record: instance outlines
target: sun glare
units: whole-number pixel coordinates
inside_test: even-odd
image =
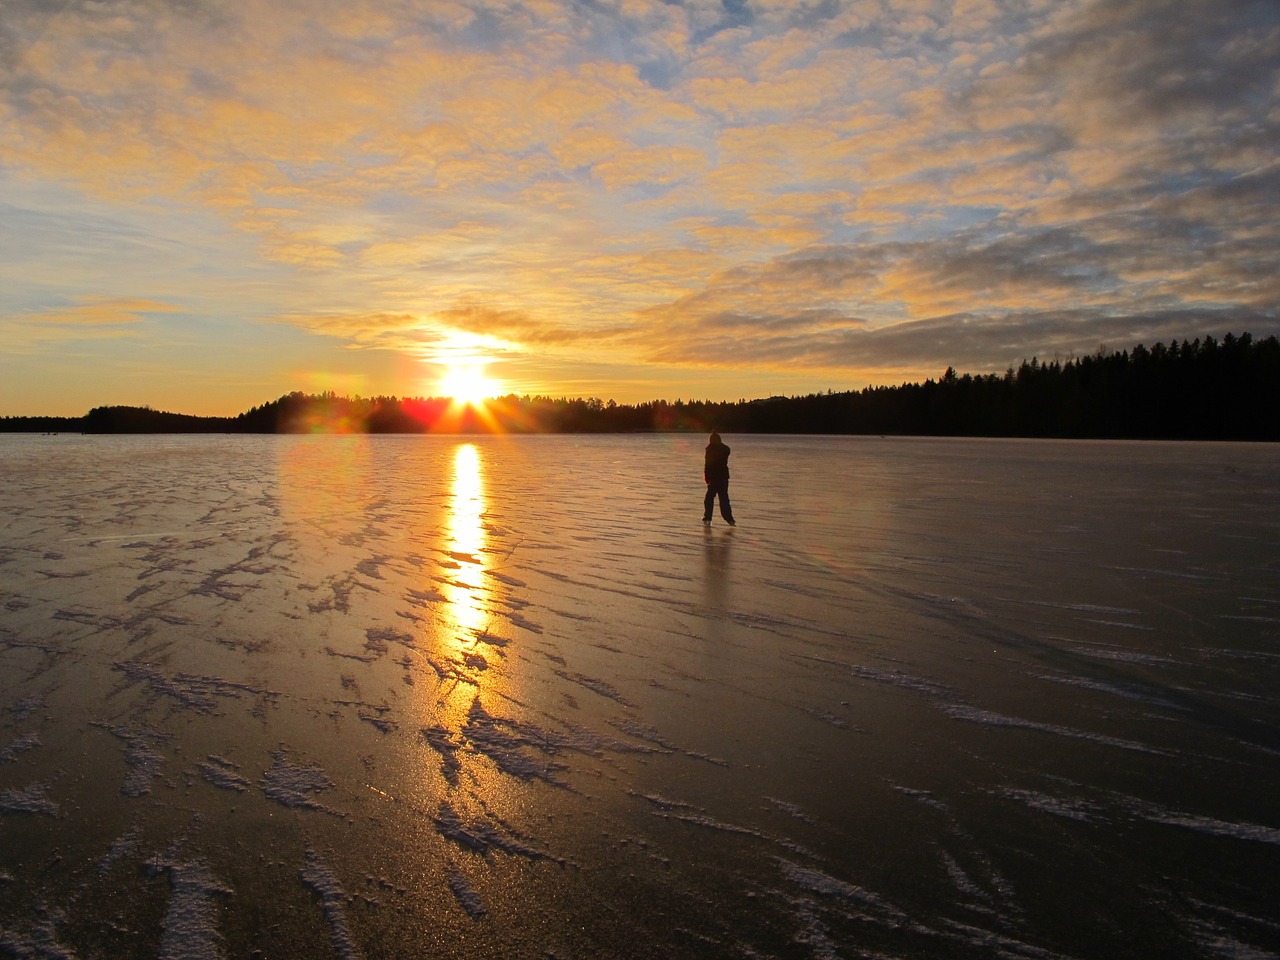
[[[469,405],[479,405],[486,399],[497,394],[497,383],[485,376],[481,365],[455,365],[450,367],[440,384],[442,392],[459,403]]]

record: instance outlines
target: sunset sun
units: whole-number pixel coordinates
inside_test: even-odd
[[[484,374],[484,366],[477,364],[456,364],[449,367],[439,384],[440,389],[444,394],[459,403],[472,406],[481,404],[484,400],[496,395],[498,384]]]

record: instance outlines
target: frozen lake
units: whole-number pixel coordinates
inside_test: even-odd
[[[703,435],[621,437],[0,437],[0,954],[21,957],[655,957],[1268,957],[1280,955],[1280,446],[729,436],[736,528],[701,525]]]

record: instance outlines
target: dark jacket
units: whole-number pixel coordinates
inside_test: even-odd
[[[708,444],[705,451],[704,474],[704,480],[709,483],[729,480],[728,460],[730,453],[730,447],[721,442]]]

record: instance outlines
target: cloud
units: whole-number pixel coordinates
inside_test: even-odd
[[[499,343],[516,344],[541,350],[569,345],[588,344],[597,348],[610,339],[626,334],[631,328],[624,326],[603,329],[598,327],[585,328],[574,325],[549,323],[518,311],[463,305],[438,313],[434,319],[453,330],[493,339]]]
[[[944,316],[892,325],[832,344],[833,354],[847,364],[858,356],[860,365],[916,370],[932,362],[934,367],[950,365],[961,371],[997,373],[1037,356],[1041,361],[1091,355],[1095,352],[1128,349],[1136,345],[1208,336],[1220,338],[1226,333],[1253,330],[1272,321],[1265,316],[1244,311],[1180,310],[1110,315],[1089,311],[1024,312],[986,316]],[[939,365],[940,358],[955,358]]]
[[[709,165],[702,151],[685,147],[655,147],[621,151],[593,165],[592,171],[611,192],[630,186],[663,187],[698,176]]]
[[[1233,315],[1276,326],[1280,278],[1280,11],[1271,0],[932,0],[816,2],[477,0],[420,4],[407,0],[163,2],[159,0],[8,0],[0,15],[0,185],[60,270],[42,270],[38,283],[0,266],[9,293],[0,305],[22,328],[122,334],[167,315],[126,306],[125,289],[161,305],[183,284],[225,323],[250,311],[231,296],[253,288],[252,314],[359,348],[425,356],[455,332],[481,337],[502,355],[671,365],[739,364],[760,370],[958,365],[991,348],[1005,364],[1013,351],[1135,337]],[[255,256],[221,245],[205,281],[189,252],[181,276],[133,270],[124,289],[84,264],[68,220],[23,199],[30,183],[51,184],[160,225],[193,251],[182,221],[216,222]],[[18,228],[0,227],[0,250],[21,248]],[[254,287],[267,263],[274,280]]]
[[[1280,65],[1280,30],[1274,6],[1265,0],[1124,0],[1064,7],[1052,33],[1035,39],[1025,52],[1025,78],[1040,86],[1060,86],[1068,98],[1096,113],[1096,121],[1113,126],[1215,116],[1230,124],[1248,118],[1254,106],[1273,97],[1276,72]],[[1077,109],[1075,116],[1081,119],[1085,111]]]
[[[179,308],[167,304],[141,299],[112,299],[93,297],[86,297],[78,304],[60,309],[49,309],[19,319],[23,321],[68,328],[89,328],[127,325],[140,322],[149,314],[178,312]]]
[[[948,365],[963,372],[999,374],[1027,359],[1064,359],[1147,344],[1249,331],[1274,326],[1274,316],[1238,311],[1182,310],[1111,316],[1090,311],[1025,312],[982,315],[946,315],[875,328],[855,320],[813,316],[813,322],[760,330],[752,335],[718,335],[704,329],[682,342],[683,351],[660,351],[669,361],[714,369],[809,370],[847,388],[940,375]]]
[[[45,346],[80,341],[112,339],[140,336],[137,326],[155,315],[181,313],[180,307],[145,299],[93,297],[89,296],[68,305],[0,318],[0,330],[7,348],[16,352],[28,352]]]
[[[649,355],[654,362],[698,366],[750,365],[763,369],[813,368],[910,369],[931,359],[937,365],[989,371],[1034,355],[1092,353],[1101,342],[1124,348],[1146,339],[1276,329],[1277,281],[1257,265],[1268,260],[1261,242],[1220,264],[1199,260],[1193,244],[1170,242],[1178,250],[1151,250],[1148,224],[1121,217],[1114,222],[1036,230],[970,231],[928,241],[824,247],[776,258],[762,265],[736,268],[717,275],[696,293],[649,311],[644,327],[662,330]]]
[[[633,329],[628,325],[605,328],[553,323],[517,310],[506,310],[483,304],[460,304],[428,315],[356,312],[346,313],[302,313],[279,316],[277,321],[329,336],[343,338],[362,348],[395,350],[423,359],[433,360],[454,353],[459,342],[466,342],[468,351],[487,355],[491,359],[531,350],[544,353],[568,346],[588,344],[595,350],[613,339],[630,335]]]

